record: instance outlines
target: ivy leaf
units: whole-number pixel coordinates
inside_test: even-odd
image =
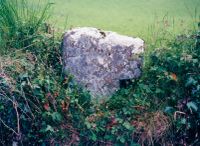
[[[29,77],[28,74],[29,73],[24,73],[26,74],[20,74],[19,77],[21,80],[25,79]]]
[[[106,135],[104,138],[107,140],[112,140],[114,138],[110,135]]]
[[[124,137],[120,137],[120,139],[119,139],[121,143],[125,143],[125,138]]]
[[[89,129],[93,126],[90,125],[92,124],[87,121],[85,121],[85,124],[88,129]]]
[[[33,84],[33,94],[37,96],[41,96],[41,89],[39,85],[35,84],[34,86]]]
[[[190,77],[187,79],[187,81],[185,85],[187,87],[192,86],[190,85],[195,85],[197,82],[194,78]]]
[[[46,111],[49,111],[50,109],[49,103],[45,103],[44,106],[43,106]]]
[[[132,127],[129,122],[124,122],[123,125],[126,129],[131,130],[132,128]]]
[[[62,119],[62,118],[61,114],[57,112],[53,112],[51,116],[52,116],[53,121],[58,121],[59,123]]]
[[[51,127],[53,126],[47,125],[47,128],[45,129],[46,133],[47,131],[54,132],[54,129]]]
[[[94,141],[98,140],[97,139],[96,133],[95,135],[92,131],[92,134],[91,139]]]
[[[181,124],[185,125],[187,120],[184,118],[182,118],[180,122]]]
[[[173,107],[168,106],[166,107],[165,108],[164,112],[168,114],[171,114],[175,111]]]
[[[123,119],[120,118],[116,118],[116,121],[121,124],[123,123]],[[124,113],[127,109],[123,108]]]
[[[196,111],[198,110],[198,108],[196,104],[197,103],[190,101],[192,102],[188,102],[187,105],[188,108],[193,110]]]
[[[162,93],[164,92],[160,89],[158,88],[157,87],[155,92],[158,94]]]
[[[4,105],[0,105],[0,110],[3,110],[4,109]]]

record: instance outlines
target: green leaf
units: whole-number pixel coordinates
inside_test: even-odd
[[[53,121],[58,121],[59,123],[62,119],[62,118],[61,114],[57,112],[53,112],[51,116],[52,116]]]
[[[124,137],[120,137],[120,139],[119,139],[121,143],[125,143],[125,138]]]
[[[114,137],[110,135],[106,135],[104,138],[107,140],[112,140],[113,138]]]
[[[190,85],[195,85],[197,82],[194,78],[190,77],[187,79],[187,81],[185,85],[187,87],[192,86]]]
[[[180,122],[182,124],[186,124],[186,119],[184,118],[182,118]]]
[[[197,103],[190,101],[192,102],[188,102],[187,105],[188,108],[193,110],[196,111],[198,110],[198,108],[196,104]]]
[[[88,129],[89,129],[93,126],[90,125],[92,124],[87,121],[85,121],[85,124]]]
[[[26,74],[21,74],[20,73],[19,78],[22,80],[29,77],[28,74],[29,73],[24,73]]]
[[[95,135],[92,131],[92,134],[91,139],[94,141],[98,140],[97,139],[96,133]]]
[[[4,105],[0,105],[0,110],[3,110],[4,109]]]
[[[124,122],[123,125],[126,129],[131,130],[132,128],[132,127],[129,122]]]
[[[173,107],[171,107],[167,106],[167,108],[166,106],[164,112],[168,114],[171,114],[175,111]]]
[[[49,125],[46,126],[48,127],[44,130],[47,132],[47,131],[54,132],[54,129]]]
[[[161,89],[157,88],[155,92],[158,94],[163,93],[163,91]]]
[[[121,124],[122,122],[123,124],[123,119],[119,118],[116,118],[116,121]]]

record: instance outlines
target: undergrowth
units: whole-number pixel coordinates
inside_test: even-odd
[[[0,145],[7,145],[103,145],[109,146],[115,145],[199,145],[200,143],[200,84],[200,32],[193,31],[176,37],[159,40],[159,48],[149,52],[148,58],[148,64],[144,66],[142,78],[133,81],[129,88],[120,90],[106,101],[102,100],[99,104],[95,104],[91,101],[89,93],[79,87],[70,75],[64,75],[62,68],[62,63],[61,38],[56,37],[53,29],[45,23],[48,14],[49,4],[45,5],[42,10],[34,14],[29,8],[25,1],[13,1],[0,0],[0,33],[2,45],[1,45],[0,68]],[[156,47],[155,41],[151,47]]]

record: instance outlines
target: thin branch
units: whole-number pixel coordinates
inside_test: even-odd
[[[13,106],[16,112],[17,120],[17,126],[18,136],[20,133],[20,123],[19,114],[17,109],[18,105],[17,107],[17,102],[13,102]]]
[[[176,111],[174,114],[174,118],[176,121],[177,115],[178,114],[186,115],[186,113],[180,111]]]
[[[17,135],[19,135],[16,131],[7,125],[6,125],[4,121],[0,118],[0,120],[4,126],[10,130]]]

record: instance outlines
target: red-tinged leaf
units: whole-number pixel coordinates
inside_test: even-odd
[[[67,103],[64,101],[61,102],[61,107],[63,111],[67,111],[69,106],[69,103]]]
[[[56,91],[54,94],[54,97],[58,97],[59,95],[58,91],[57,93]]]
[[[49,103],[45,103],[43,107],[44,107],[45,110],[49,111],[50,109]]]
[[[177,81],[177,75],[175,73],[171,73],[171,78],[175,81]]]

